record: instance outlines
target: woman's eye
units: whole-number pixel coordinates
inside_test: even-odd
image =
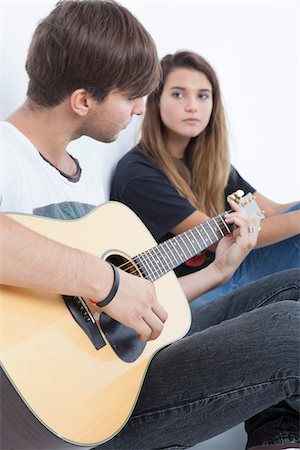
[[[179,98],[177,99],[182,98],[183,98],[183,97],[182,93],[176,92],[175,92],[171,95],[175,98]]]
[[[205,100],[209,98],[209,94],[199,94],[199,98]]]

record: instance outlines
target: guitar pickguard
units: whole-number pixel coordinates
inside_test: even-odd
[[[138,334],[132,329],[123,325],[110,317],[106,314],[102,313],[99,320],[101,329],[116,355],[122,360],[129,363],[135,361],[141,354],[145,347],[146,343],[140,340]],[[63,299],[73,318],[89,338],[96,350],[100,350],[107,344],[103,338],[96,322],[83,299],[81,297],[77,297],[62,295]]]
[[[145,347],[146,343],[140,340],[138,334],[132,329],[116,321],[104,313],[101,314],[99,320],[100,329],[93,315],[89,309],[83,298],[63,295],[64,302],[75,320],[89,338],[96,349],[99,350],[104,347],[106,343],[101,334],[100,330],[103,332],[112,349],[121,360],[128,363],[133,362],[141,355]],[[142,276],[141,268],[129,256],[122,253],[110,253],[103,258],[132,274],[138,276]]]

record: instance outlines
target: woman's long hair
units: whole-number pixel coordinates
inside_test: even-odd
[[[227,183],[230,169],[226,122],[222,104],[219,83],[215,72],[206,60],[196,53],[185,51],[180,51],[172,55],[167,55],[161,60],[162,70],[162,79],[158,88],[148,96],[145,115],[142,127],[142,135],[139,147],[144,154],[157,163],[167,176],[170,182],[182,196],[188,199],[196,208],[210,216],[216,215],[224,210],[224,189]],[[199,71],[205,75],[212,85],[213,107],[210,120],[207,126],[197,137],[191,138],[185,155],[186,163],[172,156],[166,149],[166,138],[165,127],[161,120],[159,102],[167,78],[171,71],[178,68],[185,68]]]

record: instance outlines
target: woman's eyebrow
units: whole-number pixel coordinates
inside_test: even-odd
[[[188,89],[187,88],[179,86],[171,86],[170,89],[184,90]],[[205,92],[212,92],[212,89],[206,88],[199,88],[198,91]]]

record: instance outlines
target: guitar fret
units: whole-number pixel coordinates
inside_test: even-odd
[[[147,265],[146,265],[143,257],[143,253],[141,253],[135,258],[138,262],[139,266],[142,270],[144,277],[148,279],[149,270],[147,269]]]
[[[160,271],[160,276],[161,276],[166,273],[165,271],[165,267],[162,266],[162,262],[161,261],[162,255],[158,247],[156,247],[150,250],[155,254],[154,258],[155,257],[154,261],[156,264],[157,269]]]
[[[166,270],[166,265],[165,261],[166,261],[164,257],[162,252],[160,251],[159,247],[155,247],[154,251],[156,252],[156,257],[155,261],[160,272],[160,276],[164,275],[168,270],[168,267]]]
[[[146,279],[150,279],[151,278],[152,270],[148,264],[147,259],[146,261],[145,254],[147,252],[143,252],[136,257],[136,258],[139,262],[143,269],[144,275]]]
[[[170,249],[168,247],[168,241],[165,241],[161,244],[159,244],[163,247],[165,254],[169,260],[171,264],[170,265],[170,269],[174,269],[172,268],[176,267],[175,265],[176,261],[171,259],[170,254]],[[164,248],[165,247],[167,248]],[[172,256],[172,253],[171,254]]]
[[[212,232],[215,236],[216,240],[218,240],[218,236],[216,234],[214,230],[210,224],[210,221],[207,221],[207,224],[210,228]]]
[[[197,231],[198,235],[200,236],[202,240],[204,245],[203,249],[202,250],[202,246],[199,244],[200,245],[200,249],[201,251],[206,247],[206,243],[200,231],[199,232],[199,227],[195,227],[194,230]]]
[[[165,256],[166,254],[165,250],[162,245],[157,248],[159,253],[164,261],[164,267],[162,269],[162,273],[164,274],[168,272],[168,271],[172,269],[172,267],[169,263]]]
[[[155,279],[160,277],[159,268],[158,264],[157,266],[156,264],[157,260],[155,258],[155,247],[153,250],[153,248],[149,250],[148,249],[147,256],[152,266],[153,270],[151,275],[156,277]],[[154,258],[153,256],[154,253]]]
[[[171,270],[177,267],[183,262],[189,259],[202,251],[218,240],[226,234],[231,232],[229,228],[221,215],[219,215],[220,222],[218,223],[217,218],[210,219],[210,221],[186,231],[162,243],[158,246],[150,249],[138,255],[139,260],[145,273],[145,277],[151,281],[155,280]],[[214,223],[213,227],[210,222]],[[205,227],[209,227],[208,231]]]
[[[184,244],[190,254],[190,256],[185,254],[184,250],[182,250],[184,255],[188,260],[189,258],[189,257],[193,256],[193,255],[189,249],[184,239],[183,240],[183,236],[181,234],[176,237],[179,238],[180,238]]]
[[[186,236],[194,252],[197,254],[199,250],[194,246],[194,244],[195,240],[193,235],[192,230],[189,230],[184,233]],[[192,238],[191,240],[189,236],[188,235],[189,232],[192,236]],[[191,255],[194,256],[194,253]]]
[[[213,242],[205,228],[205,222],[202,226],[202,227],[208,238],[211,243],[212,245],[213,243]]]
[[[145,267],[141,261],[140,256],[142,255],[139,255],[135,257],[134,256],[133,260],[135,264],[136,264],[138,269],[142,274],[143,277],[146,278],[147,278],[147,270],[146,272]]]
[[[226,229],[227,229],[228,233],[230,233],[230,230],[228,226],[224,220],[225,219],[221,216],[223,215],[219,215],[220,218],[222,222]]]
[[[224,234],[217,221],[214,217],[212,220],[214,221],[222,236],[224,237]]]
[[[173,239],[170,239],[169,242],[174,249],[177,254],[181,263],[182,262],[186,259],[182,259],[182,256],[178,251],[176,247],[177,246],[173,244]],[[175,244],[177,244],[176,240],[175,242],[174,240]]]
[[[231,226],[226,224],[224,217],[226,212],[208,220],[202,224],[173,237],[153,248],[143,252],[135,258],[146,278],[154,281],[161,276],[178,266],[192,257],[206,249],[226,235],[231,233]],[[246,200],[242,206],[245,208]]]

